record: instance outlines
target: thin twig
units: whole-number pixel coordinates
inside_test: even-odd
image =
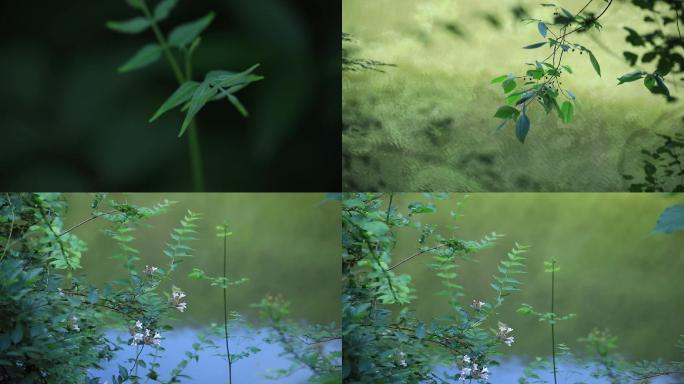
[[[100,213],[101,214],[94,215],[87,219],[85,219],[77,224],[60,233],[59,236],[60,237],[83,225],[87,223],[100,217],[118,212],[117,210],[112,210],[112,211]]]
[[[436,246],[418,252],[404,259],[403,260],[387,269],[387,271],[390,271],[403,264],[404,263],[409,261],[425,253],[430,252],[434,250],[442,248],[446,246],[445,244],[441,244],[441,245]]]

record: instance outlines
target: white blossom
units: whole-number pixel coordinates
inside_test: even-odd
[[[486,303],[478,300],[473,300],[471,306],[473,308],[477,311],[480,311]]]
[[[469,363],[471,362],[471,358],[467,354],[463,356],[463,362],[465,363]]]
[[[155,273],[158,269],[157,267],[151,266],[146,265],[144,270],[144,274],[145,273],[150,275]]]
[[[142,323],[140,320],[137,320],[135,324],[135,327],[141,329],[142,329],[143,324]]]

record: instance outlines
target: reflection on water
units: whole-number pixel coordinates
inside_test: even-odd
[[[609,380],[605,379],[597,379],[591,376],[592,368],[587,368],[565,362],[557,364],[557,379],[559,383],[568,384],[580,383],[585,384],[610,384]],[[490,368],[490,382],[498,384],[518,384],[520,379],[524,374],[524,370],[526,366],[524,361],[518,358],[512,358],[512,359],[502,362],[500,366]],[[535,371],[539,375],[539,379],[532,380],[533,383],[553,383],[553,377],[551,369],[545,372]],[[675,378],[660,377],[652,380],[650,384],[668,384],[677,382]],[[440,376],[444,372],[454,375],[456,371],[452,369],[439,368],[437,372]]]
[[[301,369],[290,376],[279,380],[266,379],[263,375],[276,369],[286,369],[292,364],[286,357],[278,356],[284,351],[277,345],[269,344],[264,341],[266,331],[245,330],[233,333],[230,340],[231,355],[238,354],[246,351],[249,346],[256,346],[260,348],[261,352],[233,363],[232,371],[233,383],[271,383],[275,384],[296,383],[306,383],[312,372],[306,369]],[[189,363],[183,373],[191,377],[182,381],[182,383],[220,383],[228,381],[228,369],[225,360],[216,355],[226,351],[219,349],[206,349],[200,353],[199,361]],[[167,350],[163,353],[163,359],[158,361],[161,365],[158,371],[161,379],[168,379],[170,371],[174,369],[179,362],[185,358],[185,351],[192,350],[192,344],[197,342],[198,329],[184,329],[166,333],[161,345]],[[104,365],[102,371],[90,371],[95,376],[100,376],[103,383],[106,378],[111,382],[111,376],[118,373],[118,364],[130,367],[125,361],[130,358],[135,358],[136,348],[131,346],[119,352],[116,359]],[[114,340],[118,335],[125,339],[129,338],[128,334],[117,332],[111,332],[108,336]],[[328,343],[328,348],[341,350],[341,342]],[[218,338],[214,340],[219,347],[224,345],[224,339]],[[146,369],[139,368],[138,375],[142,377],[147,373]],[[144,350],[143,356],[148,364],[152,361]]]

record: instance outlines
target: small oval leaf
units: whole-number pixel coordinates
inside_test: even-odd
[[[518,139],[521,143],[524,143],[526,137],[529,131],[530,127],[530,123],[528,117],[524,114],[522,114],[518,119],[516,123],[516,135]]]

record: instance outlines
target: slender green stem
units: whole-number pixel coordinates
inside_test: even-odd
[[[552,352],[553,370],[554,384],[558,383],[557,382],[556,373],[556,366],[555,343],[555,332],[554,325],[555,321],[554,302],[555,272],[555,260],[552,260],[551,275],[551,311],[552,315],[551,328]]]
[[[197,131],[197,125],[194,120],[193,120],[189,126],[187,132],[189,139],[189,153],[191,161],[193,184],[194,189],[196,192],[200,192],[204,191],[204,181],[201,148]]]
[[[192,77],[192,69],[189,54],[185,59],[185,66],[186,74],[183,73],[164,36],[161,32],[145,1],[141,0],[143,14],[150,21],[150,25],[179,84],[183,83]],[[203,167],[201,155],[201,148],[196,130],[196,125],[193,119],[193,121],[188,129],[188,147],[190,155],[190,161],[194,191],[199,192],[204,191],[204,184]]]
[[[223,297],[224,307],[224,322],[225,340],[227,355],[228,366],[229,380],[229,384],[232,384],[232,363],[229,346],[228,323],[228,319],[227,286],[227,228],[224,224],[223,230],[224,250],[223,278],[224,277]]]
[[[166,58],[170,65],[178,82],[182,84],[185,80],[184,77],[176,60],[171,51],[165,38],[161,32],[145,1],[146,0],[141,0],[142,10],[145,16],[148,20],[153,31],[164,53]]]

